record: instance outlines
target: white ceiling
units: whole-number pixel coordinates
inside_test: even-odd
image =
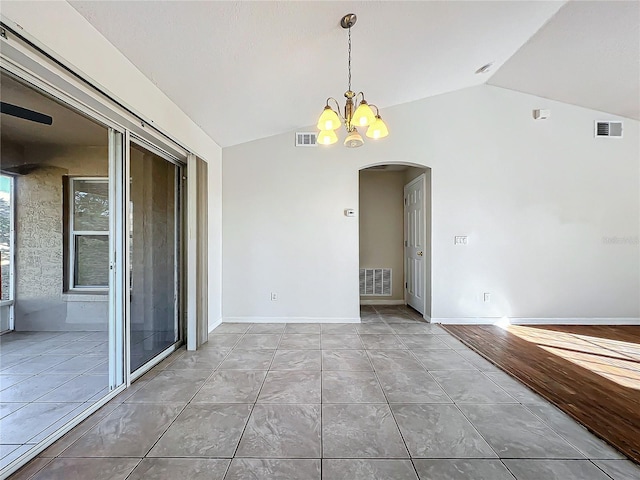
[[[615,2],[569,2],[519,51],[490,79],[488,83],[548,98],[640,120],[640,1]]]
[[[364,90],[368,100],[382,108],[483,83],[492,74],[476,75],[475,70],[489,62],[495,62],[494,70],[505,62],[547,22],[565,2],[538,1],[320,2],[217,2],[71,1],[72,6],[78,11],[219,144],[224,147],[296,129],[314,124],[328,95],[340,99],[347,88],[347,32],[338,25],[343,14],[355,12],[359,21],[352,30],[353,50],[353,90]]]

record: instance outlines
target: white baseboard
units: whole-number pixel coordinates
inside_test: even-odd
[[[224,317],[221,323],[361,323],[360,317],[346,318],[319,317]]]
[[[431,317],[431,323],[448,324],[479,324],[490,325],[494,324],[500,320],[500,318],[495,318],[483,317],[481,318],[467,317],[443,318]]]
[[[360,305],[404,305],[406,304],[405,300],[399,299],[401,300],[394,300],[372,299],[361,299],[360,301]]]
[[[452,324],[479,324],[490,325],[498,323],[504,323],[508,320],[508,324],[521,325],[531,325],[535,324],[544,325],[544,324],[551,325],[640,325],[640,318],[630,317],[605,317],[583,318],[578,317],[562,318],[525,318],[472,317],[461,317],[459,318],[431,318],[431,323]]]
[[[209,328],[208,332],[210,333],[217,327],[222,324],[223,320],[224,319],[220,318],[210,325],[209,323]]]

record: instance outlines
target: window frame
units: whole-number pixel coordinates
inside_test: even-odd
[[[77,181],[88,181],[104,183],[109,188],[109,176],[68,176],[69,187],[67,216],[68,214],[68,256],[69,260],[68,265],[68,283],[67,288],[69,292],[98,293],[108,294],[109,290],[109,285],[104,286],[100,285],[76,285],[76,268],[77,238],[81,236],[105,236],[109,239],[109,227],[105,230],[75,230],[74,220],[75,216],[75,190],[74,183]],[[111,214],[111,205],[109,205],[109,214]],[[109,259],[107,259],[107,269],[109,266]]]

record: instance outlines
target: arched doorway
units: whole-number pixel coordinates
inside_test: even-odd
[[[359,170],[359,249],[360,271],[360,304],[366,306],[381,306],[385,305],[400,306],[419,312],[422,317],[429,322],[431,314],[431,169],[423,165],[407,163],[392,162],[365,166]]]

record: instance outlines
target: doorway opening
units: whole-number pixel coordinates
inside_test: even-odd
[[[359,173],[359,203],[360,303],[363,311],[393,306],[396,311],[419,316],[429,322],[431,315],[431,169],[407,164],[384,164],[361,169]]]

